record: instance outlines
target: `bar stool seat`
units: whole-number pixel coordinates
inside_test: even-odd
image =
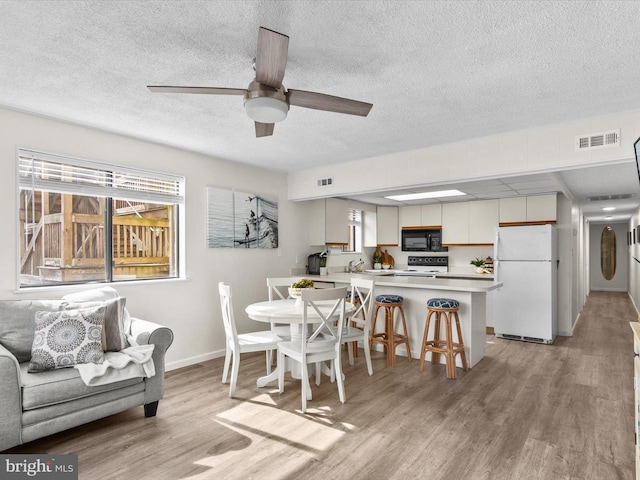
[[[455,355],[460,354],[464,372],[468,367],[461,328],[458,314],[459,310],[459,303],[456,299],[440,298],[432,298],[427,301],[427,307],[428,313],[426,318],[419,367],[419,371],[423,371],[427,351],[432,353],[431,361],[433,365],[439,363],[439,358],[440,354],[444,354],[446,358],[446,372],[447,378],[453,379],[457,378],[455,359]],[[433,339],[429,339],[429,331],[431,318],[434,314],[435,316]],[[444,317],[445,323],[445,340],[440,339],[441,323],[441,317]],[[452,317],[455,323],[457,336],[457,342],[453,342],[452,323]]]
[[[376,296],[374,303],[375,307],[371,329],[370,344],[379,343],[383,345],[387,355],[387,366],[395,366],[396,349],[398,345],[406,344],[406,347],[408,360],[411,361],[411,354],[407,327],[403,309],[403,297],[399,295],[389,294],[382,294]],[[379,333],[375,333],[375,327],[379,308],[383,308],[385,313],[385,323],[384,332]],[[395,311],[399,310],[402,326],[402,333],[395,333]]]

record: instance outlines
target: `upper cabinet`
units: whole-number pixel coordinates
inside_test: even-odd
[[[549,222],[557,220],[557,195],[555,194],[548,195],[528,196],[527,199],[527,207],[526,222]]]
[[[488,245],[493,244],[494,232],[498,225],[499,209],[499,200],[479,200],[481,201],[447,203],[442,205],[442,245]]]
[[[377,247],[377,213],[370,211],[366,211],[362,210],[362,222],[363,244],[364,247]]]
[[[543,223],[554,222],[557,220],[557,194],[550,194],[548,195],[543,195],[523,197],[517,197],[500,199],[500,212],[499,221],[501,225],[519,223],[534,223],[539,222]]]
[[[348,204],[345,200],[333,198],[328,198],[311,201],[311,205],[309,221],[309,245],[347,245],[349,240],[348,235],[347,221],[348,217]]]
[[[469,244],[469,202],[456,202],[454,203],[446,203],[442,205],[442,245],[463,244]]]
[[[402,228],[409,227],[413,227],[438,226],[442,226],[442,207],[440,203],[436,204],[415,205],[407,206],[400,207],[400,224]]]
[[[399,246],[399,208],[397,207],[377,206],[377,245],[384,246]]]

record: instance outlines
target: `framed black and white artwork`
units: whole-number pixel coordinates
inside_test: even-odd
[[[207,187],[207,248],[278,248],[278,200],[255,193],[211,187]]]

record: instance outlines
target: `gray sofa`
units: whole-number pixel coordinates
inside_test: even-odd
[[[70,295],[59,300],[14,300],[0,301],[0,451],[138,406],[143,405],[146,417],[155,416],[159,400],[163,397],[165,353],[173,341],[173,334],[171,330],[158,324],[132,317],[124,310],[124,333],[130,334],[138,345],[155,344],[152,358],[156,374],[149,378],[137,377],[97,386],[86,386],[76,368],[60,368],[33,373],[28,372],[31,357],[35,323],[35,313],[39,311],[59,311],[66,308],[69,301],[101,301],[118,296],[117,291],[109,286],[76,294]]]

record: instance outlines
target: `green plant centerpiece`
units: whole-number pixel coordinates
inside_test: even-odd
[[[381,267],[382,260],[382,256],[375,254],[374,253],[373,260],[374,268],[376,269],[380,269]]]
[[[470,263],[477,267],[482,267],[484,264],[484,259],[482,259],[479,257],[475,257],[474,259],[470,261]]]
[[[484,266],[485,260],[480,258],[481,257],[475,257],[474,259],[469,262],[474,265],[476,268],[476,272],[479,273],[486,273],[484,269]]]
[[[301,305],[302,303],[301,297],[303,289],[314,289],[314,281],[309,279],[304,279],[304,278],[292,283],[288,290],[289,292],[289,296],[296,299],[296,305]]]

